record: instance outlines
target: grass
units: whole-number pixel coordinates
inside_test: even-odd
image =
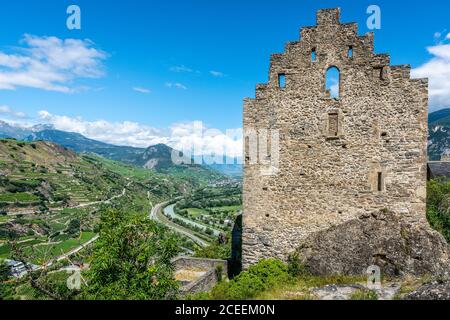
[[[412,292],[417,289],[424,284],[433,280],[434,280],[432,276],[426,276],[419,278],[413,277],[409,277],[403,280],[400,288],[393,298],[393,300],[399,300],[404,296]]]
[[[41,244],[46,242],[48,240],[44,237],[40,237],[42,238],[36,238],[38,239],[31,238],[26,241],[17,244],[18,249],[19,248],[26,248],[37,244]],[[8,243],[5,244],[0,246],[0,259],[5,259],[10,258],[11,252],[11,245]]]
[[[151,178],[155,175],[153,172],[147,169],[133,166],[111,160],[104,158],[88,155],[90,156],[84,156],[88,159],[92,159],[101,163],[108,169],[111,171],[126,177],[133,178],[139,180],[143,180]]]
[[[9,257],[11,249],[9,244],[5,244],[0,246],[0,259],[7,259]]]
[[[378,297],[377,293],[371,290],[366,290],[358,289],[351,295],[349,300],[378,300]]]
[[[189,215],[193,217],[197,217],[208,213],[205,210],[197,208],[187,208],[189,209],[185,209],[187,210]]]
[[[31,247],[28,247],[24,250],[26,254],[34,255],[33,263],[42,264],[47,261],[67,253],[92,239],[96,234],[92,232],[83,232],[80,238],[76,239],[72,238],[61,242],[57,244],[48,245],[35,247],[33,251]]]
[[[332,284],[338,285],[342,285],[359,283],[367,281],[365,277],[336,275],[334,276],[301,276],[293,283],[282,283],[270,289],[265,291],[257,296],[255,300],[313,300],[317,298],[310,293],[311,289]]]
[[[7,222],[11,220],[12,218],[8,216],[2,216],[1,214],[0,219],[0,223],[5,222]]]
[[[36,196],[32,194],[25,192],[20,192],[18,193],[8,193],[0,194],[0,202],[35,202],[41,200]]]

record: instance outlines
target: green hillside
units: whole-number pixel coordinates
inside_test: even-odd
[[[22,142],[11,139],[0,139],[0,258],[12,258],[12,254],[19,249],[34,263],[40,264],[79,246],[96,236],[101,213],[111,209],[127,212],[136,212],[147,217],[153,204],[165,201],[189,192],[223,178],[220,174],[202,168],[170,169],[163,173],[108,160],[97,155],[79,155],[69,149],[50,142]],[[184,239],[180,240],[184,247],[190,247],[191,243],[183,243]]]

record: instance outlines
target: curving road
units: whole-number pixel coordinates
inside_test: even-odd
[[[155,206],[151,209],[150,216],[151,219],[160,223],[164,225],[178,233],[183,235],[189,238],[196,243],[202,247],[206,247],[210,245],[210,243],[196,236],[192,230],[176,224],[168,219],[162,212],[164,208],[172,202],[166,202],[160,203]]]
[[[223,232],[218,230],[213,227],[209,226],[208,226],[186,218],[182,216],[176,214],[174,210],[175,204],[172,204],[166,207],[165,207],[163,211],[165,215],[174,218],[178,219],[188,224],[201,229],[203,230],[210,229],[213,231],[213,235],[217,237]]]

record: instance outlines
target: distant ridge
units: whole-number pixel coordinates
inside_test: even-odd
[[[443,153],[450,149],[450,108],[437,111],[429,115],[429,139],[428,156],[431,161],[439,161]]]

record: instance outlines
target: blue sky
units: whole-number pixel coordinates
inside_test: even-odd
[[[298,40],[301,26],[315,25],[316,12],[319,8],[342,7],[341,22],[359,22],[359,33],[366,34],[367,7],[373,3],[381,7],[382,28],[375,31],[376,52],[390,52],[393,64],[411,64],[421,74],[435,73],[441,82],[450,83],[449,72],[443,74],[436,69],[450,67],[450,51],[446,46],[446,37],[450,32],[449,18],[450,4],[449,0],[435,1],[319,1],[305,0],[279,1],[229,0],[225,1],[203,0],[167,1],[122,0],[44,0],[38,1],[16,0],[2,1],[0,13],[0,52],[6,57],[27,55],[23,51],[33,45],[48,46],[49,38],[60,40],[59,46],[66,49],[72,45],[89,56],[67,62],[70,68],[84,62],[77,72],[62,68],[55,71],[54,77],[32,85],[19,78],[13,82],[4,73],[3,88],[1,79],[2,69],[0,54],[0,119],[18,121],[59,123],[66,127],[106,141],[127,144],[141,144],[132,140],[117,141],[106,133],[96,135],[93,127],[114,130],[114,124],[126,136],[128,126],[133,127],[130,134],[140,134],[146,130],[156,137],[167,135],[169,129],[183,123],[180,133],[189,132],[188,123],[201,120],[208,127],[222,130],[242,127],[242,101],[244,97],[253,97],[255,84],[267,81],[270,53],[282,52],[286,42]],[[82,30],[69,31],[66,26],[66,9],[71,3],[81,7]],[[439,97],[435,99],[433,109],[450,107],[450,93],[445,93],[446,87],[438,86],[435,91]],[[437,56],[442,61],[433,67],[425,64],[435,61]],[[66,39],[79,39],[75,44]],[[437,45],[434,52],[426,49]],[[69,60],[69,51],[62,51]],[[144,126],[141,131],[132,126]]]

